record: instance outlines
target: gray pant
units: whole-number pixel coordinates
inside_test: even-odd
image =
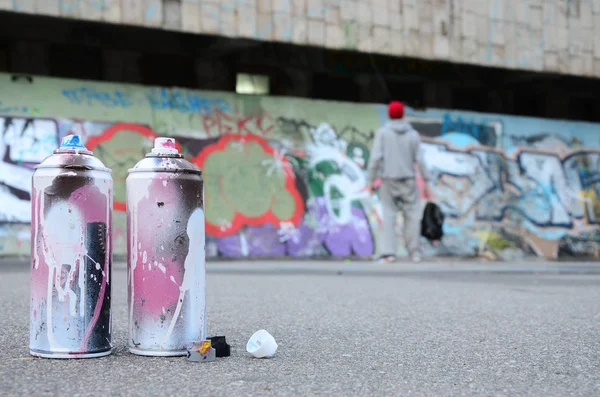
[[[422,217],[419,192],[415,178],[398,180],[388,179],[384,179],[379,192],[379,196],[382,203],[383,211],[383,231],[381,251],[381,255],[396,255],[396,235],[395,230],[397,213],[399,209],[398,203],[402,203],[402,209],[404,216],[404,236],[408,252],[411,256],[419,253],[420,228],[420,224]]]

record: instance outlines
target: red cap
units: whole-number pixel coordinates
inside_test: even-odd
[[[402,102],[398,101],[393,101],[389,103],[388,108],[388,114],[391,119],[399,119],[403,118],[404,114],[404,106]]]

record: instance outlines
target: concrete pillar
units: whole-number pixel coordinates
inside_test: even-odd
[[[104,50],[104,78],[109,81],[128,82],[137,83],[135,82],[141,82],[140,63],[139,65],[140,54],[132,51],[112,50]]]
[[[219,90],[234,91],[236,75],[230,68],[226,62],[203,59],[197,59],[195,62],[195,68],[196,84],[199,89],[214,90]]]
[[[11,71],[16,73],[33,74],[49,74],[48,53],[48,47],[45,43],[33,42],[14,42],[11,46],[9,59]]]
[[[387,93],[386,89],[374,74],[361,74],[355,77],[355,81],[358,87],[359,95],[361,102],[382,102],[388,100],[386,97]]]
[[[424,84],[424,104],[426,107],[451,108],[452,96],[451,87],[447,83],[438,81],[430,81]]]
[[[279,85],[278,95],[294,96],[299,97],[310,97],[312,85],[312,76],[304,70],[296,69],[287,69],[281,72],[286,84]]]
[[[568,118],[569,97],[561,93],[553,91],[549,91],[545,96],[544,113],[546,117],[555,118]]]

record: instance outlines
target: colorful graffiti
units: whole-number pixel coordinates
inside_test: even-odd
[[[386,121],[385,106],[280,98],[236,96],[232,94],[36,78],[26,99],[5,75],[0,74],[0,101],[8,106],[0,119],[0,198],[4,204],[0,209],[0,254],[23,253],[28,242],[24,227],[31,222],[31,177],[34,165],[52,152],[61,137],[74,131],[83,136],[88,147],[112,169],[115,183],[114,253],[125,253],[124,188],[128,170],[150,150],[154,136],[175,136],[184,155],[202,168],[205,181],[207,250],[208,256],[238,257],[269,257],[376,256],[381,228],[381,209],[377,194],[366,193],[365,169],[375,131]],[[547,257],[599,255],[600,249],[598,226],[600,215],[600,146],[596,140],[600,125],[585,123],[437,110],[418,111],[408,108],[407,118],[423,136],[422,150],[432,177],[435,196],[447,217],[444,243],[435,248],[423,240],[423,250],[432,255],[477,255],[486,252],[507,259],[533,254]],[[402,220],[399,214],[398,237],[402,241]],[[39,110],[35,115],[22,111],[26,108]]]
[[[259,113],[247,117],[232,115],[225,112],[218,108],[214,108],[211,113],[203,117],[203,124],[204,130],[208,136],[219,136],[229,134],[233,134],[246,135],[253,134],[261,136],[267,136],[274,128],[273,121],[268,114]]]
[[[207,211],[206,230],[211,235],[219,237],[230,235],[237,232],[244,226],[259,226],[269,223],[275,225],[282,223],[299,224],[303,211],[303,204],[295,184],[295,177],[291,166],[283,154],[271,148],[265,140],[255,135],[224,135],[217,143],[207,146],[195,161],[203,171],[205,183],[205,194]]]
[[[500,152],[482,149],[473,149],[465,151],[450,150],[445,144],[426,143],[423,147],[429,159],[428,165],[440,175],[441,182],[437,185],[441,198],[441,205],[448,216],[459,218],[473,211],[476,220],[502,222],[512,210],[537,227],[554,227],[571,228],[580,220],[593,225],[597,224],[595,212],[588,207],[593,201],[584,197],[581,192],[596,191],[600,182],[598,169],[600,152],[585,150],[572,151],[564,158],[556,154],[537,150],[521,149],[513,156],[509,157]]]
[[[106,165],[110,167],[112,171],[114,184],[114,209],[118,211],[126,211],[125,198],[125,182],[128,175],[128,170],[145,156],[157,136],[150,128],[140,125],[128,123],[117,123],[107,128],[99,135],[89,137],[86,144],[89,150],[93,151],[95,155],[102,159]],[[123,145],[124,141],[128,144]]]
[[[171,90],[164,88],[153,88],[143,96],[138,95],[118,89],[112,90],[99,90],[93,87],[84,87],[73,89],[63,90],[62,93],[71,103],[79,105],[84,104],[88,106],[101,106],[111,108],[119,107],[126,108],[130,108],[136,102],[146,103],[154,109],[168,109],[175,110],[182,113],[191,113],[210,114],[216,109],[223,111],[229,110],[229,104],[225,101],[218,99],[209,99],[192,92],[177,89]]]
[[[439,202],[445,214],[453,219],[484,224],[494,224],[505,228],[525,228],[536,235],[545,237],[542,245],[530,241],[531,248],[540,255],[557,256],[558,241],[548,247],[548,240],[556,240],[567,232],[580,231],[596,231],[598,214],[596,197],[600,188],[599,167],[600,152],[594,149],[569,151],[563,154],[532,148],[518,148],[510,156],[501,151],[480,146],[463,149],[450,148],[448,144],[429,141],[423,145],[430,171],[438,177],[435,187]]]
[[[38,119],[6,116],[8,117],[0,117],[0,203],[0,223],[31,223],[31,180],[33,173],[33,167],[42,160],[58,146],[58,126],[54,120],[46,119]]]

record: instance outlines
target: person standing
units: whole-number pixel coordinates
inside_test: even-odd
[[[425,199],[432,199],[433,195],[429,186],[430,176],[422,157],[420,149],[421,141],[419,134],[404,118],[404,106],[402,102],[393,101],[388,104],[388,113],[390,120],[376,132],[368,166],[368,191],[373,193],[373,184],[379,173],[383,182],[378,193],[383,207],[383,232],[381,250],[381,255],[378,260],[382,262],[393,262],[396,258],[396,237],[395,230],[397,213],[401,203],[404,216],[404,236],[408,252],[413,262],[420,262],[421,258],[419,246],[420,234],[420,225],[422,214],[419,191],[416,179],[415,165],[417,165],[425,182]]]

